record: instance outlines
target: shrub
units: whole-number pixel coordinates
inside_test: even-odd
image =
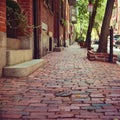
[[[7,32],[13,31],[13,35],[15,32],[15,36],[17,36],[16,30],[20,30],[18,31],[22,33],[22,34],[26,34],[26,31],[28,24],[27,18],[25,12],[22,10],[21,9],[19,4],[15,1],[11,0],[7,0],[6,2],[7,6],[7,12],[6,10],[7,15],[6,13],[7,19],[7,28],[9,31]],[[8,36],[10,35],[11,36],[8,32],[9,35]],[[14,35],[13,36],[14,38]]]
[[[77,38],[76,41],[77,42],[84,42],[84,37],[81,36]]]

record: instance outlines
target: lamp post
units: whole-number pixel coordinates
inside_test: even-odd
[[[113,63],[113,29],[111,25],[110,30],[110,48],[109,61],[111,63]]]
[[[90,3],[88,5],[88,12],[91,13],[93,12],[93,5],[94,4]]]

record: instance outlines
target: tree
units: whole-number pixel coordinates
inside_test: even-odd
[[[99,7],[100,0],[95,0],[94,6],[93,9],[92,16],[90,13],[89,20],[89,24],[87,32],[86,41],[86,46],[88,50],[91,50],[91,37],[92,29],[95,21],[95,17],[97,12],[98,5]],[[92,4],[93,0],[89,0],[89,4]]]
[[[107,3],[104,17],[101,29],[100,39],[99,48],[98,46],[98,51],[96,52],[100,52],[107,53],[107,40],[109,32],[110,23],[111,15],[112,17],[112,12],[114,5],[115,0],[107,0]]]
[[[104,1],[101,1],[97,10],[97,13],[95,18],[95,22],[93,27],[97,34],[98,38],[100,38],[100,32],[103,19],[105,11],[106,1],[107,0],[102,0]]]
[[[77,30],[78,30],[79,27],[79,31],[76,32],[78,32],[78,36],[85,36],[87,31],[87,28],[86,30],[88,23],[88,14],[87,9],[88,1],[86,0],[79,0],[76,5],[76,6],[78,10],[78,14],[77,15],[78,22],[76,26]]]

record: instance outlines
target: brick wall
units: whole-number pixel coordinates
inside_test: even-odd
[[[55,9],[54,14],[54,38],[57,39],[58,38],[58,34],[57,31],[58,33],[57,24],[58,26],[57,22],[57,18],[58,10],[57,12],[58,5],[57,0],[55,0],[54,3],[54,11]],[[56,42],[57,42],[57,41],[56,40]]]
[[[25,12],[26,15],[28,19],[28,23],[29,25],[33,25],[33,16],[32,18],[33,14],[32,15],[33,11],[33,5],[32,0],[17,0],[21,7]]]
[[[60,39],[64,40],[63,39],[63,31],[64,33],[63,29],[63,25],[60,24]]]
[[[63,40],[63,35],[64,31],[63,30],[63,26],[60,22],[60,17],[58,19],[58,14],[60,16],[60,0],[55,0],[54,3],[55,4],[54,9],[55,11],[54,16],[55,14],[54,19],[54,23],[55,21],[54,26],[54,35],[55,39]],[[60,44],[64,42],[62,41],[60,41],[59,40]],[[59,28],[58,26],[59,24]],[[58,31],[58,29],[59,29],[59,30]],[[58,32],[59,32],[59,33],[58,34]]]
[[[2,32],[6,32],[6,0],[0,0],[0,31]]]
[[[48,25],[48,31],[51,31],[53,34],[54,30],[54,14],[52,12],[47,6],[44,2],[44,0],[41,0],[41,22],[43,22]]]

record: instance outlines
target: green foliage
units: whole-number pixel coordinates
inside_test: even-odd
[[[95,20],[94,27],[97,33],[98,37],[99,37],[101,25],[103,20],[104,12],[105,12],[106,0],[101,0],[100,2],[99,0],[99,5],[97,10],[97,14]],[[99,32],[99,33],[98,34],[98,32]]]
[[[26,31],[28,24],[27,18],[25,12],[21,10],[20,5],[15,1],[11,0],[7,0],[6,2],[7,6],[7,12],[6,10],[7,15],[6,13],[7,17],[7,27],[11,29],[11,30],[14,29],[19,29],[20,32],[26,34]]]
[[[78,18],[77,16],[78,22],[76,26],[77,31],[79,34],[80,36],[82,33],[82,36],[86,36],[87,28],[88,30],[89,17],[88,8],[89,0],[79,0],[76,5],[78,9]],[[106,2],[106,0],[99,0],[98,8],[97,10],[97,14],[95,20],[94,27],[98,34],[98,31],[100,31],[101,26],[104,14]],[[94,5],[95,1],[96,0],[92,0],[92,4]]]
[[[78,20],[76,27],[77,31],[78,32],[80,36],[85,36],[86,34],[88,24],[88,20],[89,16],[87,11],[88,1],[89,0],[79,0],[76,5],[76,6],[78,10],[77,18]]]
[[[65,19],[61,19],[61,21],[62,25],[66,26],[67,25],[67,21]]]
[[[77,6],[78,10],[78,21],[79,19],[80,23],[83,23],[83,20],[87,20],[88,19],[88,15],[87,8],[88,2],[84,0],[79,0],[76,6]]]
[[[19,4],[16,2],[12,0],[6,0],[7,7],[12,8],[13,12],[17,12],[15,11],[20,12],[21,9],[20,8]]]
[[[77,38],[76,41],[77,42],[84,42],[84,37],[81,36]]]

